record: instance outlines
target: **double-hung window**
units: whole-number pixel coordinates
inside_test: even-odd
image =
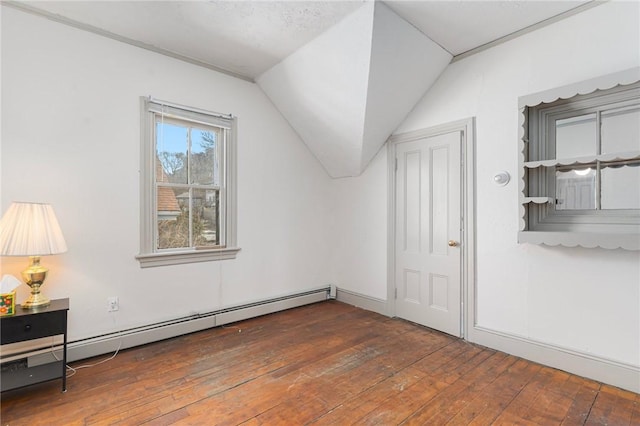
[[[213,113],[149,98],[142,98],[142,149],[141,186],[142,190],[141,233],[141,252],[137,257],[143,267],[234,258],[238,250],[235,240],[235,143],[236,119],[232,116]]]
[[[521,98],[522,130],[521,174],[522,180],[520,242],[542,243],[552,245],[616,248],[640,250],[640,94],[639,71],[635,69],[620,74]]]

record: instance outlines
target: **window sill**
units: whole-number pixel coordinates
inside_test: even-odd
[[[556,246],[561,245],[567,247],[574,247],[579,246],[587,248],[593,248],[598,247],[606,249],[611,249],[640,250],[640,235],[633,233],[622,234],[606,233],[572,232],[523,231],[518,232],[518,243],[544,244],[551,246]]]
[[[202,262],[235,259],[237,254],[241,249],[238,247],[232,247],[230,248],[225,248],[209,250],[197,250],[181,252],[154,253],[150,254],[140,254],[135,257],[140,263],[140,268],[175,265]]]

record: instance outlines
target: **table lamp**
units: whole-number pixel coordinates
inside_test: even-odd
[[[49,204],[35,203],[13,202],[0,221],[0,255],[7,256],[30,256],[30,266],[22,272],[23,279],[31,289],[30,297],[21,305],[25,309],[31,309],[46,306],[51,302],[39,291],[47,275],[48,269],[40,265],[40,256],[58,254],[68,250],[58,222],[52,208]]]

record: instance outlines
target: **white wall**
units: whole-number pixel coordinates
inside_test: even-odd
[[[330,238],[327,234],[329,178],[299,138],[256,85],[2,6],[2,138],[1,167],[2,213],[13,200],[52,202],[69,247],[68,253],[42,259],[52,271],[43,290],[51,298],[70,297],[70,340],[125,328],[328,285],[329,279],[327,263]],[[134,257],[139,251],[139,201],[140,125],[139,97],[148,95],[172,102],[239,116],[238,155],[238,243],[242,249],[236,260],[142,269]],[[26,267],[26,258],[2,258],[2,272],[17,275]],[[107,296],[120,297],[120,311],[114,315],[106,312]],[[19,302],[27,298],[28,288],[21,285],[18,296]]]
[[[577,15],[452,64],[395,133],[401,133],[475,116],[477,141],[477,317],[479,326],[640,367],[640,253],[617,250],[566,248],[516,244],[518,217],[518,184],[513,180],[505,187],[495,186],[491,178],[496,171],[506,170],[513,176],[518,176],[518,97],[640,65],[639,2],[605,3]]]
[[[506,170],[513,176],[518,176],[518,97],[640,65],[640,2],[615,2],[605,4],[451,64],[394,134],[423,129],[476,116],[477,208],[477,325],[495,334],[484,341],[543,362],[638,391],[640,381],[640,253],[621,250],[570,248],[517,244],[518,218],[518,185],[513,179],[505,188],[495,185],[491,178],[496,171]],[[365,296],[386,299],[387,289],[385,258],[387,251],[386,239],[387,215],[380,197],[387,185],[386,153],[381,153],[361,177],[334,181],[336,238],[338,249],[333,252],[333,278],[339,287]],[[574,366],[579,359],[587,360],[585,365]],[[578,355],[563,359],[565,353]],[[531,345],[516,347],[523,341]]]
[[[68,253],[43,259],[53,270],[44,291],[51,297],[71,297],[71,339],[319,286],[332,282],[340,287],[372,298],[387,299],[387,153],[381,150],[361,177],[330,180],[303,144],[255,85],[2,7],[2,148],[0,166],[2,212],[12,200],[48,201],[54,205],[70,248]],[[477,120],[477,272],[479,326],[635,366],[640,366],[640,253],[627,251],[517,245],[518,197],[516,182],[500,188],[490,181],[494,172],[504,169],[517,176],[517,97],[636,66],[640,63],[638,3],[606,3],[588,11],[452,64],[396,132],[412,131],[475,116]],[[242,250],[236,260],[140,270],[135,258],[139,242],[139,125],[138,96],[150,94],[158,98],[239,116],[238,240]],[[2,257],[2,273],[19,274],[27,260]],[[106,296],[120,296],[121,312],[106,314]],[[27,287],[21,286],[19,300],[26,298]]]
[[[332,183],[332,206],[330,227],[333,238],[330,263],[332,274],[332,281],[338,288],[382,300],[387,300],[387,211],[388,205],[387,160],[386,145],[378,152],[361,176],[354,178],[334,179]]]

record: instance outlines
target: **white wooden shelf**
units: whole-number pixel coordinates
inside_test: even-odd
[[[534,204],[541,204],[552,203],[556,200],[555,199],[551,197],[524,197],[522,203],[523,204],[533,203]]]
[[[640,160],[640,151],[629,151],[629,152],[610,154],[606,154],[572,158],[531,161],[524,162],[524,167],[529,169],[541,167],[568,166],[572,165],[591,164],[598,161],[603,162],[610,162],[621,161],[636,160]]]
[[[607,233],[585,232],[532,231],[520,231],[518,234],[518,242],[523,243],[542,244],[550,246],[555,246],[574,247],[578,246],[586,248],[593,248],[598,247],[609,249],[640,250],[640,239],[637,234],[629,233]]]

